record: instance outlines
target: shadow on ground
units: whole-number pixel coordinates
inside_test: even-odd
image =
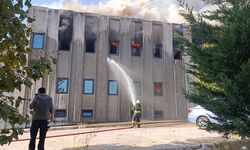
[[[200,150],[202,147],[200,141],[203,139],[195,140],[190,139],[189,142],[187,142],[173,141],[167,144],[162,144],[154,145],[153,142],[151,146],[129,145],[118,145],[120,144],[108,145],[104,144],[98,145],[88,145],[81,147],[69,148],[61,149],[64,150]],[[206,141],[210,140],[211,139],[204,138],[203,140]]]

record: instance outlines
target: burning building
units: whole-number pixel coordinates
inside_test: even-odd
[[[104,122],[127,121],[131,121],[131,109],[133,100],[128,89],[129,84],[126,84],[125,79],[121,72],[106,60],[111,59],[117,63],[127,74],[132,81],[134,97],[141,99],[143,108],[142,119],[149,120],[184,120],[188,117],[186,113],[187,107],[187,102],[184,98],[183,94],[183,90],[187,90],[186,81],[187,83],[184,67],[185,56],[183,56],[178,42],[173,39],[174,32],[189,39],[188,31],[180,24],[173,24],[162,22],[128,17],[108,16],[64,10],[58,10],[35,6],[30,9],[30,16],[36,18],[32,26],[33,30],[31,41],[32,52],[28,57],[33,59],[48,58],[52,57],[56,58],[57,63],[53,66],[53,70],[50,74],[45,76],[40,80],[35,82],[31,88],[25,88],[24,96],[31,100],[39,87],[45,87],[48,93],[54,100],[56,122]],[[24,113],[28,112],[28,102],[26,102],[23,109]]]

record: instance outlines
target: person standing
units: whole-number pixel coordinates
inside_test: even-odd
[[[46,93],[46,89],[42,87],[38,89],[38,93],[34,98],[29,107],[31,109],[33,109],[34,113],[32,117],[32,121],[30,129],[30,135],[29,150],[35,150],[36,141],[36,137],[39,129],[39,139],[38,150],[44,150],[44,146],[47,130],[48,132],[48,120],[53,121],[54,119],[54,109],[52,99],[51,97],[45,94]]]
[[[133,111],[132,123],[132,127],[134,127],[137,123],[138,128],[140,128],[140,124],[141,112],[142,108],[140,102],[139,98],[138,100],[137,98],[136,103],[133,107],[132,111]]]

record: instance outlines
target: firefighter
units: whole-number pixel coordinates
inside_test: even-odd
[[[140,102],[139,98],[138,100],[137,98],[136,103],[133,107],[132,109],[133,113],[132,122],[132,126],[133,128],[136,124],[137,125],[139,129],[140,127],[140,121],[142,108]]]

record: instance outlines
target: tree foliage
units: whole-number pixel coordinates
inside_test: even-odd
[[[1,145],[9,143],[14,139],[18,139],[18,135],[23,133],[23,129],[18,127],[28,119],[28,115],[19,113],[20,104],[26,100],[23,97],[19,96],[14,97],[12,93],[16,90],[21,91],[23,86],[31,86],[33,81],[40,79],[44,74],[51,71],[51,65],[50,60],[44,60],[42,57],[41,60],[34,60],[28,59],[28,54],[32,51],[29,47],[29,41],[31,33],[31,28],[27,25],[34,20],[28,16],[27,8],[31,8],[31,0],[1,0],[0,3],[0,121],[8,123],[11,127],[9,129],[1,130],[0,137],[0,143]]]
[[[192,37],[192,43],[188,41],[184,41],[186,53],[190,55],[193,63],[192,67],[190,72],[195,76],[194,89],[192,93],[186,94],[187,98],[193,102],[199,104],[215,113],[218,117],[219,124],[210,124],[208,130],[214,130],[223,133],[236,133],[243,137],[250,137],[250,0],[214,0],[209,2],[213,4],[213,6],[218,8],[214,11],[208,11],[198,14],[188,7],[183,0],[178,0],[185,9],[180,13],[187,21],[190,26]]]

